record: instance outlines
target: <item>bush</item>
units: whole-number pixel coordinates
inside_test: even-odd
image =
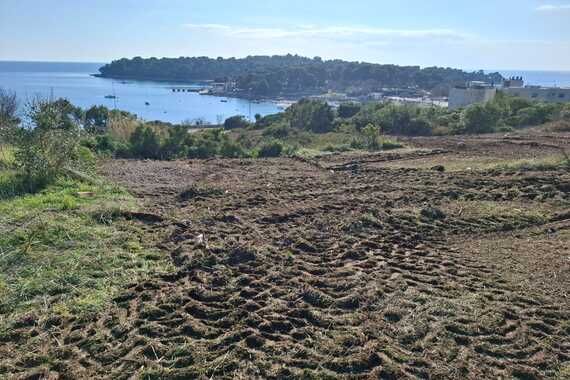
[[[109,119],[109,109],[104,106],[93,106],[85,112],[85,128],[88,132],[93,133],[104,133],[107,127],[107,123]]]
[[[22,176],[22,181],[28,191],[33,192],[50,184],[60,175],[71,169],[80,169],[85,165],[82,161],[86,156],[85,152],[80,150],[80,127],[73,118],[74,108],[65,101],[59,100],[55,102],[36,100],[28,105],[27,112],[28,125],[19,129],[15,157],[15,163]]]
[[[373,151],[381,149],[381,143],[380,139],[381,135],[380,128],[372,124],[368,124],[362,131],[364,138],[364,144],[367,149]]]
[[[389,150],[402,148],[403,146],[402,144],[396,141],[387,139],[384,139],[382,142],[382,149],[385,150]]]
[[[216,142],[212,140],[208,139],[201,138],[194,141],[192,145],[188,149],[188,157],[196,159],[203,159],[213,157],[218,153],[218,147]]]
[[[570,122],[570,105],[567,105],[560,113],[560,118],[561,120],[566,122]]]
[[[219,149],[219,152],[220,156],[227,158],[235,158],[246,157],[247,155],[246,151],[238,144],[234,142],[228,141],[224,141],[221,145]]]
[[[225,120],[224,125],[224,129],[227,130],[231,130],[236,129],[245,128],[249,126],[249,123],[244,116],[239,115],[237,116],[233,116]]]
[[[75,106],[65,99],[60,99],[53,101],[49,101],[40,99],[36,99],[27,104],[27,113],[28,121],[34,124],[34,128],[44,129],[76,130],[83,125],[84,114],[81,108]]]
[[[258,148],[257,153],[257,157],[264,158],[274,157],[278,157],[281,156],[284,150],[284,145],[277,141],[273,141],[265,143]]]
[[[107,123],[106,131],[112,138],[124,143],[128,143],[131,136],[138,127],[142,125],[140,121],[133,117],[129,115],[125,115],[113,112],[112,110]]]
[[[269,115],[263,117],[257,118],[256,119],[255,126],[254,124],[255,129],[262,129],[281,122],[285,122],[288,123],[289,121],[286,116],[286,113],[282,112],[283,113],[280,113]]]
[[[357,103],[343,103],[339,105],[337,113],[340,118],[350,118],[357,114],[360,110],[361,109],[361,105]]]
[[[7,129],[16,125],[19,121],[16,115],[18,108],[18,100],[16,94],[13,92],[9,92],[1,88],[0,89],[0,134],[3,129]],[[0,139],[4,136],[0,135]]]
[[[461,114],[461,121],[463,132],[470,134],[489,133],[494,131],[500,119],[499,113],[495,110],[493,106],[489,104],[475,104],[465,108]]]
[[[332,108],[325,102],[303,99],[289,108],[286,112],[290,120],[291,127],[304,130],[308,130],[317,133],[323,133],[331,131],[333,127],[334,114]]]
[[[170,159],[183,158],[188,155],[188,150],[192,140],[189,131],[188,127],[184,125],[176,125],[168,128],[168,136],[165,141],[162,147],[162,151],[161,155],[163,158]]]
[[[152,128],[144,126],[140,126],[135,129],[129,140],[131,148],[130,149],[134,157],[156,159],[161,158],[161,145],[159,136]]]
[[[270,137],[283,139],[293,134],[294,130],[286,123],[281,122],[281,123],[276,124],[272,125],[264,130],[263,132],[263,136],[266,136]]]

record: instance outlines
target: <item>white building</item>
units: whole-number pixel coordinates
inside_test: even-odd
[[[509,95],[533,101],[554,102],[570,102],[570,88],[547,87],[537,86],[525,86],[522,77],[512,77],[504,82],[503,87],[498,89],[492,85],[482,82],[470,82],[465,86],[458,86],[450,90],[449,99],[449,109],[453,110],[477,103],[484,103],[493,99],[499,90]]]
[[[554,102],[570,102],[570,88],[545,87],[537,86],[526,86],[524,87],[506,87],[501,90],[504,92],[512,96],[519,97],[529,100],[535,101]]]
[[[450,90],[448,105],[449,109],[453,110],[477,103],[484,103],[493,99],[497,93],[497,89],[493,86],[487,83],[481,82],[470,82],[463,86],[456,86]]]

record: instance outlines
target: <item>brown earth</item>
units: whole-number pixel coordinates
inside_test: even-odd
[[[165,162],[116,160],[105,163],[102,174],[133,191],[145,204],[148,213],[162,218],[140,217],[151,229],[164,231],[164,241],[157,243],[178,267],[176,273],[132,286],[97,320],[91,323],[61,320],[42,327],[24,319],[3,344],[0,374],[22,378],[199,379],[566,379],[570,378],[570,170],[475,170],[482,163],[553,156],[570,146],[569,135],[531,135],[414,139],[407,143],[418,148],[379,154],[338,154],[315,159],[223,160]],[[37,362],[23,350],[48,353],[50,362]],[[455,171],[430,169],[436,165],[452,167]],[[34,336],[37,347],[25,345]]]

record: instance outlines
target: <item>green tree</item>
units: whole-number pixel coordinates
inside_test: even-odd
[[[227,130],[231,130],[236,129],[245,128],[249,126],[249,123],[245,117],[240,115],[236,115],[229,118],[225,120],[224,125],[224,129]]]
[[[156,159],[161,158],[161,147],[160,138],[156,132],[152,128],[140,125],[134,131],[129,140],[131,151],[134,157]]]
[[[106,129],[109,118],[109,109],[104,106],[93,106],[87,110],[85,114],[85,127],[88,132],[95,133],[104,133]]]
[[[323,133],[331,131],[333,128],[334,113],[331,107],[326,102],[304,99],[290,107],[287,111],[290,121],[291,126],[294,128],[312,131],[318,133]]]
[[[175,125],[168,128],[168,136],[164,142],[162,149],[162,154],[164,158],[172,159],[177,158],[182,158],[187,156],[188,152],[188,148],[191,144],[191,140],[189,134],[189,128],[185,125]]]
[[[276,141],[271,141],[263,144],[259,147],[257,153],[257,157],[263,158],[276,157],[280,157],[284,150],[284,147],[280,142]]]
[[[80,107],[76,107],[67,100],[61,98],[54,101],[48,101],[40,99],[37,99],[31,102],[27,106],[28,110],[27,115],[36,128],[43,129],[43,128],[50,129],[57,128],[67,130],[72,130],[79,126],[83,126],[84,114]]]
[[[18,133],[16,156],[16,164],[23,175],[23,180],[29,191],[34,191],[51,183],[59,176],[72,169],[83,169],[80,141],[81,136],[77,109],[68,102],[60,100],[53,102],[37,99],[27,105],[26,114],[26,124],[19,128]]]
[[[337,113],[340,118],[350,118],[357,114],[361,109],[361,105],[357,103],[349,102],[351,103],[343,103],[339,105]]]
[[[368,124],[362,131],[364,138],[364,144],[367,149],[373,151],[378,150],[382,148],[381,135],[381,128],[372,124]]]
[[[227,140],[222,142],[219,149],[219,153],[222,157],[229,158],[238,158],[247,156],[245,151],[238,143]]]
[[[489,104],[474,104],[464,109],[461,114],[461,124],[465,133],[473,134],[493,132],[497,126],[500,119],[500,113],[493,104],[487,103]]]

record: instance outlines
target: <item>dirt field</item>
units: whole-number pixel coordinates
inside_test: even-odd
[[[570,379],[570,170],[490,169],[489,164],[524,159],[540,160],[560,154],[560,146],[570,151],[570,135],[529,135],[415,139],[406,143],[415,148],[380,154],[340,154],[312,159],[222,160],[164,162],[142,161],[109,161],[102,170],[104,175],[139,195],[149,214],[140,216],[149,229],[164,231],[164,240],[157,244],[177,265],[177,273],[132,286],[94,323],[84,324],[71,320],[40,327],[23,320],[7,342],[2,342],[5,366],[15,375],[26,378],[265,379]],[[34,348],[57,358],[48,363],[29,361],[19,347],[32,337],[44,334],[41,346]]]

